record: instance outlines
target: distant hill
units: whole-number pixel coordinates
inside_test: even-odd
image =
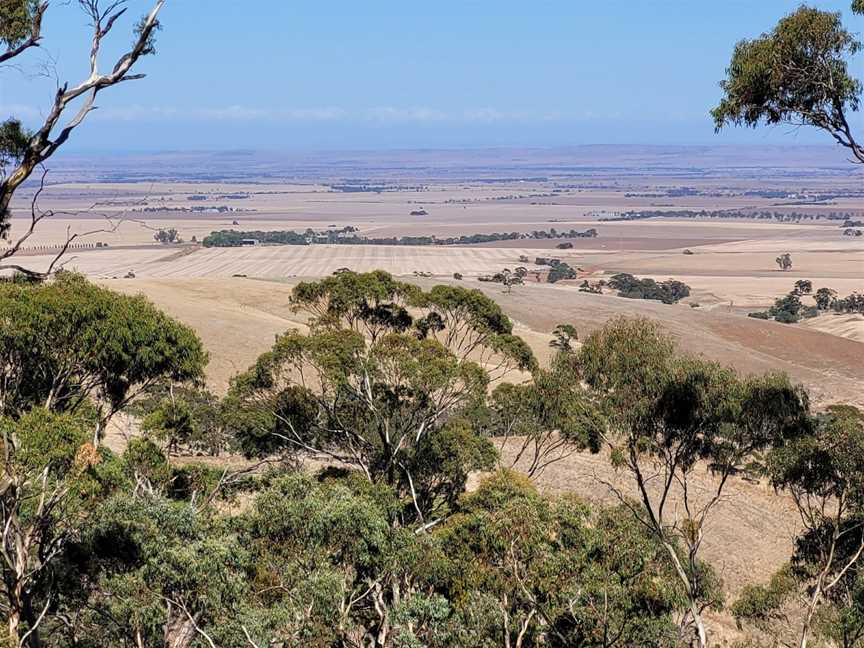
[[[322,152],[258,152],[246,150],[202,152],[129,153],[81,155],[66,155],[52,162],[51,182],[68,181],[130,182],[137,181],[216,181],[271,182],[277,180],[362,182],[370,180],[411,181],[450,181],[541,180],[549,178],[608,178],[637,175],[656,175],[696,178],[794,177],[798,175],[836,177],[864,177],[864,168],[850,164],[840,147],[826,146],[633,146],[592,145],[564,148],[519,148]]]

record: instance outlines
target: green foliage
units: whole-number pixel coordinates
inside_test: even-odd
[[[167,487],[172,476],[172,472],[167,458],[161,449],[151,441],[145,438],[137,437],[131,439],[123,455],[123,461],[124,467],[130,479],[134,482],[142,483],[149,490],[155,488],[161,492]]]
[[[772,317],[777,321],[783,323],[795,323],[800,320],[803,306],[798,295],[794,291],[776,300],[772,308],[768,311],[768,315]]]
[[[408,531],[392,527],[390,521],[396,503],[386,489],[369,486],[352,479],[317,484],[307,476],[292,475],[279,478],[256,498],[254,507],[243,522],[244,541],[252,553],[253,585],[257,593],[254,602],[268,611],[260,625],[261,646],[273,641],[283,641],[293,645],[332,645],[349,637],[361,637],[374,632],[375,620],[380,621],[375,609],[392,605],[392,599],[384,594],[403,572],[403,560],[410,561],[419,539]],[[369,587],[378,582],[381,589]]]
[[[409,334],[389,333],[370,343],[358,333],[344,330],[324,329],[306,336],[291,332],[279,337],[272,351],[261,356],[255,366],[235,379],[223,404],[223,421],[249,456],[265,456],[279,450],[290,454],[300,451],[320,452],[363,471],[371,481],[383,480],[412,498],[412,509],[422,516],[450,502],[461,489],[468,471],[489,466],[491,449],[467,423],[450,420],[484,397],[489,379],[476,363],[460,360],[435,339],[420,339]]]
[[[162,30],[162,25],[160,21],[156,20],[151,27],[151,29],[144,42],[140,56],[150,56],[156,54],[156,33]],[[140,18],[134,29],[135,42],[137,42],[146,27],[147,15]]]
[[[667,304],[673,304],[690,295],[690,288],[682,282],[672,279],[658,283],[654,279],[648,278],[640,279],[626,273],[619,273],[611,277],[608,283],[610,287],[619,291],[618,296],[627,298],[657,300]]]
[[[74,617],[77,627],[57,629],[87,637],[86,646],[109,645],[134,645],[139,641],[146,645],[172,644],[185,634],[196,635],[189,617],[200,627],[207,627],[214,637],[234,637],[232,645],[240,645],[242,634],[235,626],[244,602],[249,595],[249,552],[219,520],[199,513],[187,504],[171,502],[157,497],[132,498],[125,495],[107,501],[88,524],[81,538],[67,553],[69,588],[77,586],[76,595],[60,601]]]
[[[112,409],[120,407],[134,391],[165,377],[177,381],[196,379],[201,375],[207,356],[198,338],[191,329],[169,318],[142,297],[128,297],[95,286],[80,276],[64,273],[50,283],[34,285],[0,282],[0,353],[6,360],[0,371],[2,378],[0,397],[4,414],[13,415],[38,404],[60,411],[75,410],[89,399],[101,399]]]
[[[344,271],[319,282],[298,284],[291,298],[296,308],[312,315],[312,332],[306,336],[293,331],[279,337],[271,351],[262,355],[251,369],[234,379],[222,407],[221,422],[248,456],[307,453],[321,454],[361,471],[370,481],[388,483],[404,500],[403,521],[443,514],[454,506],[471,470],[486,470],[494,464],[495,453],[478,420],[467,415],[480,410],[486,398],[491,375],[481,364],[505,374],[510,368],[536,370],[536,362],[527,343],[512,334],[512,325],[497,303],[479,291],[439,285],[426,292],[379,272],[359,274]],[[575,423],[567,425],[566,443],[576,441]],[[569,414],[584,418],[583,407]]]
[[[592,389],[605,395],[608,407],[618,418],[640,417],[646,402],[658,397],[665,382],[673,359],[674,345],[670,337],[664,333],[657,323],[644,318],[630,318],[620,317],[609,321],[602,329],[592,333],[584,343],[579,356],[579,362],[583,378]]]
[[[292,231],[266,232],[258,231],[220,230],[212,232],[202,239],[202,246],[207,247],[241,247],[244,240],[253,240],[266,243],[285,245],[308,245],[308,239],[305,234]]]
[[[433,312],[438,314],[444,323],[446,329],[449,323],[451,328],[463,323],[475,330],[478,334],[503,335],[512,334],[512,324],[499,305],[493,300],[478,290],[470,290],[454,286],[440,285],[432,288],[425,297],[425,305]]]
[[[706,360],[675,354],[672,341],[651,321],[635,319],[616,319],[587,338],[579,357],[584,379],[605,405],[611,429],[607,435],[615,448],[612,463],[630,473],[640,494],[638,504],[628,509],[673,555],[688,597],[691,617],[699,623],[701,610],[722,605],[719,579],[698,556],[713,505],[719,500],[730,476],[757,470],[763,453],[776,439],[807,432],[809,425],[807,394],[780,375],[741,379],[731,370]],[[687,483],[700,461],[706,463],[716,478],[715,493],[707,505],[696,506]],[[669,500],[677,488],[687,516],[669,515]],[[650,492],[644,485],[658,473],[664,476],[658,488]]]
[[[345,245],[429,246],[474,245],[491,242],[527,239],[593,238],[598,235],[596,229],[591,228],[583,232],[572,229],[568,231],[542,230],[523,232],[481,233],[441,238],[434,235],[391,237],[370,237],[356,234],[357,228],[350,226],[339,229],[331,229],[317,231],[310,228],[302,232],[290,230],[276,231],[249,231],[229,230],[213,231],[201,241],[205,247],[241,247],[247,239],[271,245],[310,245],[314,244]],[[572,242],[565,244],[572,248]]]
[[[861,592],[864,573],[861,558],[864,534],[864,413],[852,406],[833,406],[809,422],[809,426],[791,425],[773,436],[772,446],[765,459],[765,470],[775,488],[790,491],[805,528],[797,539],[789,573],[795,579],[797,592],[806,593],[808,615],[812,614],[819,621],[812,628],[805,625],[804,634],[815,632],[846,645],[857,645],[864,633],[864,599]],[[756,614],[755,622],[766,621]]]
[[[839,14],[803,6],[781,20],[773,30],[753,40],[743,40],[736,45],[725,79],[721,84],[724,95],[719,105],[711,111],[718,129],[727,124],[756,126],[760,123],[802,123],[833,131],[846,128],[846,113],[858,109],[861,83],[849,75],[848,59],[860,50],[861,45],[852,34],[843,28]]]
[[[0,42],[10,48],[15,47],[31,35],[33,22],[38,3],[34,0],[4,0],[0,5]]]
[[[0,285],[0,333],[9,388],[3,392],[0,522],[9,536],[0,565],[0,604],[16,637],[39,625],[30,646],[220,645],[443,647],[547,646],[675,646],[688,636],[676,623],[723,606],[722,582],[698,552],[712,528],[707,522],[712,505],[689,506],[689,488],[669,495],[702,465],[715,476],[717,501],[733,475],[760,472],[803,504],[805,525],[789,567],[766,585],[747,587],[732,609],[739,622],[771,626],[793,599],[823,587],[812,632],[824,640],[855,647],[864,628],[864,580],[857,553],[864,539],[864,414],[841,405],[813,417],[804,391],[779,374],[744,378],[718,364],[678,353],[671,338],[649,320],[618,318],[591,334],[577,352],[569,324],[556,328],[557,353],[550,368],[541,370],[499,306],[478,291],[440,286],[425,292],[382,273],[342,274],[297,288],[294,305],[313,316],[311,333],[287,332],[247,371],[236,377],[219,408],[212,395],[187,382],[199,376],[205,358],[196,337],[140,299],[121,297],[68,275],[45,285]],[[630,472],[637,488],[653,479],[656,486],[615,508],[593,507],[573,497],[543,497],[527,476],[498,470],[466,494],[470,474],[494,469],[497,457],[490,436],[524,439],[534,474],[555,457],[609,443],[614,467]],[[203,466],[171,466],[165,448],[224,448],[226,429],[249,456],[302,452],[325,457],[329,466],[317,475],[275,471],[245,479]],[[100,397],[142,418],[145,436],[132,439],[121,458],[93,445],[93,429],[101,418]],[[525,383],[490,386],[489,358],[533,372]],[[248,489],[252,497],[227,508],[217,497]],[[127,395],[143,385],[146,392],[130,406]]]
[[[815,496],[835,498],[843,497],[847,494],[853,498],[852,506],[864,505],[864,413],[851,406],[832,406],[816,420],[814,433],[784,434],[776,440],[774,448],[768,458],[768,473],[773,484],[779,488],[795,488]]]
[[[141,419],[141,428],[146,435],[164,444],[169,453],[176,453],[182,449],[193,452],[204,452],[215,456],[229,447],[229,440],[221,427],[219,400],[207,390],[195,386],[183,385],[178,386],[160,381],[151,387],[129,407],[129,411]]]
[[[567,264],[563,262],[557,262],[552,266],[547,275],[547,283],[556,283],[562,280],[570,280],[578,278],[578,274],[577,271]]]
[[[813,288],[811,280],[799,280],[795,282],[794,292],[800,295],[810,294]]]
[[[827,310],[831,308],[837,296],[837,292],[829,288],[823,288],[818,289],[815,294],[816,303],[819,310]]]
[[[864,314],[864,294],[858,293],[853,293],[844,298],[835,299],[831,304],[831,309],[836,312],[841,313],[855,313]]]
[[[792,574],[788,565],[773,575],[768,585],[749,585],[745,586],[739,598],[731,607],[731,611],[739,627],[745,622],[754,624],[758,628],[765,631],[770,630],[772,622],[784,620],[783,607],[798,591],[798,583]]]
[[[373,338],[385,331],[403,332],[412,326],[413,320],[405,308],[421,304],[421,291],[416,287],[396,280],[385,271],[374,271],[360,274],[351,272],[336,274],[316,282],[300,282],[292,292],[292,304],[297,311],[303,311],[311,315],[313,325],[321,327],[336,327],[343,326],[366,333]]]
[[[476,493],[465,497],[462,509],[434,537],[445,552],[438,570],[440,585],[462,620],[472,611],[489,619],[484,623],[475,617],[470,625],[473,645],[500,645],[501,626],[512,642],[521,631],[530,645],[583,646],[602,644],[603,637],[619,637],[620,645],[675,646],[675,630],[671,615],[682,600],[665,553],[629,515],[618,510],[603,511],[594,517],[586,505],[571,499],[553,500],[543,499],[527,481],[505,471],[484,482]]]
[[[417,337],[436,339],[462,360],[472,357],[503,370],[514,368],[530,370],[537,365],[529,346],[512,334],[512,323],[497,303],[480,291],[439,284],[426,293],[415,286],[394,280],[392,276],[382,270],[368,273],[343,272],[317,282],[303,282],[297,285],[292,293],[292,303],[295,309],[310,314],[312,327],[336,329],[346,327],[369,337],[374,341],[381,335],[390,332],[403,333],[412,330]]]
[[[412,479],[421,511],[435,511],[436,505],[443,504],[451,508],[464,491],[470,471],[487,471],[493,468],[497,459],[497,453],[491,441],[480,436],[472,422],[464,418],[457,418],[448,420],[436,434],[423,437],[412,458]],[[402,484],[410,489],[411,484]]]
[[[56,415],[42,408],[37,408],[28,412],[17,421],[5,418],[2,422],[3,438],[7,440],[7,448],[14,448],[14,460],[6,467],[27,472],[37,473],[46,466],[54,477],[65,476],[73,469],[78,453],[90,438],[86,427],[91,423],[86,415],[81,413]]]
[[[154,233],[154,241],[165,244],[176,243],[182,243],[177,230],[173,227],[168,229],[159,229],[155,235]]]
[[[23,156],[28,146],[31,135],[22,125],[20,121],[14,118],[10,118],[0,123],[0,172],[3,172],[8,165],[12,163],[17,163]]]
[[[599,451],[605,427],[605,422],[602,413],[579,383],[579,372],[568,355],[557,357],[551,370],[535,370],[532,382],[517,385],[502,383],[495,388],[490,399],[487,425],[488,435],[509,440],[515,452],[511,463],[532,476],[539,475],[547,466],[568,456],[578,450]]]
[[[110,452],[95,448],[91,443],[92,412],[57,413],[41,408],[34,408],[16,419],[5,417],[0,420],[0,429],[7,458],[2,464],[3,471],[9,479],[19,482],[21,489],[34,492],[55,487],[61,483],[81,496],[87,498],[117,487],[122,480],[117,469],[117,464]],[[44,484],[38,483],[44,471],[48,479]],[[23,494],[6,492],[6,495],[14,496]]]
[[[575,326],[564,323],[556,326],[553,332],[554,339],[549,343],[551,347],[556,349],[560,352],[567,353],[572,353],[574,349],[573,342],[578,340],[578,332]]]
[[[14,419],[7,417],[0,419],[3,448],[0,478],[0,511],[4,533],[3,559],[0,564],[0,607],[4,612],[10,639],[14,642],[26,631],[33,635],[39,622],[37,609],[44,605],[46,593],[54,594],[55,583],[64,576],[57,556],[73,540],[99,503],[125,484],[118,463],[108,451],[95,448],[90,442],[92,422],[86,412],[58,413],[36,407]]]

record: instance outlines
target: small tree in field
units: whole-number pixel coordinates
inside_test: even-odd
[[[791,254],[787,253],[783,253],[774,260],[782,271],[788,271],[792,269],[792,263]]]
[[[812,293],[812,282],[809,280],[799,280],[795,282],[794,292],[798,295],[806,295]]]
[[[550,347],[554,348],[560,353],[572,353],[575,349],[572,343],[578,340],[578,332],[574,325],[564,323],[557,325],[553,332],[554,339],[550,341]]]
[[[161,228],[158,232],[154,234],[154,239],[155,241],[163,244],[182,243],[177,230],[174,228],[170,228],[166,230]]]

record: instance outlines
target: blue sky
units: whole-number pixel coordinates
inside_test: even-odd
[[[69,145],[76,150],[257,149],[356,149],[515,146],[560,146],[584,144],[829,143],[821,134],[780,128],[714,134],[708,111],[719,97],[718,85],[736,39],[764,32],[799,4],[790,0],[560,0],[453,2],[257,0],[167,0],[157,55],[138,64],[148,78],[101,93],[99,107]],[[0,118],[15,112],[31,122],[49,105],[54,81],[37,75],[50,54],[60,80],[76,81],[87,71],[87,22],[74,5],[55,2],[47,19],[45,51],[29,58],[23,69],[0,70]],[[130,41],[131,22],[147,10],[147,0],[130,0],[129,20],[115,28],[103,59],[105,68]],[[850,0],[811,1],[820,8],[843,11],[848,28],[864,33],[864,21],[848,12]],[[864,77],[864,58],[853,63],[859,77]]]

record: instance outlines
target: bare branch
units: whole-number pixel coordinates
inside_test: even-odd
[[[95,103],[98,93],[102,90],[122,82],[144,78],[142,74],[130,74],[130,70],[141,57],[153,51],[151,41],[154,30],[159,26],[158,15],[166,0],[157,0],[139,26],[137,37],[130,51],[118,58],[110,74],[98,74],[98,57],[102,41],[125,11],[124,0],[115,1],[103,9],[99,4],[99,0],[79,0],[80,5],[92,20],[93,36],[90,54],[90,75],[71,89],[67,83],[57,88],[51,110],[38,130],[33,134],[18,165],[0,184],[0,233],[5,237],[7,232],[11,201],[14,192],[28,179],[35,169],[58,150],[69,138],[72,133],[96,107]],[[62,129],[53,140],[52,133],[73,101],[86,95],[86,99],[76,114]],[[39,7],[30,40],[36,45],[41,34],[41,18],[47,6],[47,2]],[[8,258],[18,249],[1,257]],[[20,264],[6,267],[17,269]]]

